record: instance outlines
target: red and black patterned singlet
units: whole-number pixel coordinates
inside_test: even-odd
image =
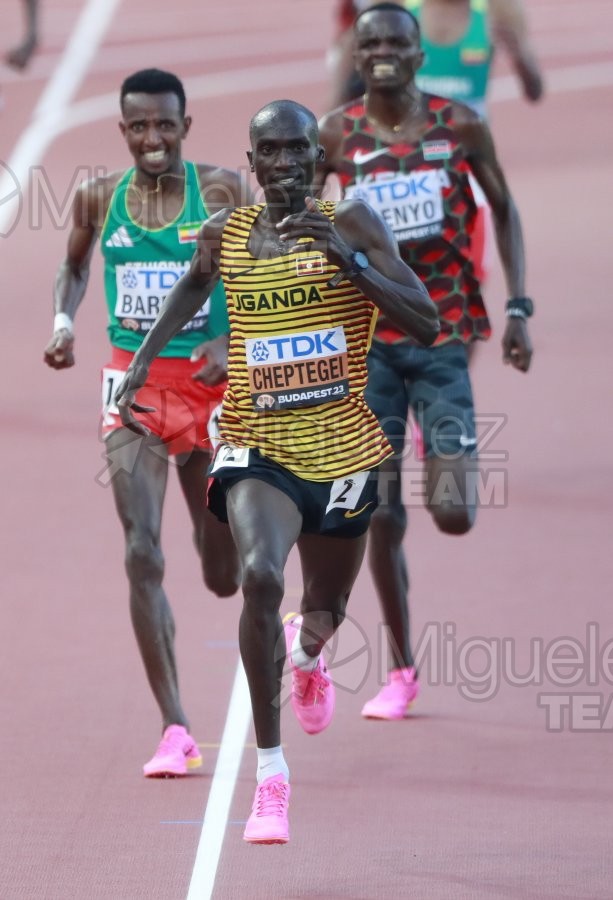
[[[471,240],[477,209],[469,182],[469,164],[453,127],[453,106],[447,99],[425,94],[428,106],[428,124],[420,143],[412,144],[400,139],[396,144],[381,140],[368,120],[362,98],[346,105],[344,110],[342,158],[337,170],[346,197],[361,198],[377,210],[389,225],[399,244],[402,257],[422,280],[438,308],[441,324],[437,345],[456,339],[466,343],[478,338],[489,338],[491,329],[470,255]],[[380,318],[375,336],[388,341],[411,340]]]

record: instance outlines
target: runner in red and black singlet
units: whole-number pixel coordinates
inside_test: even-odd
[[[319,167],[319,190],[330,172],[339,176],[346,196],[361,197],[378,211],[396,238],[402,257],[423,280],[438,308],[442,329],[435,346],[422,349],[380,317],[368,359],[369,377],[365,396],[396,452],[381,468],[380,505],[370,523],[370,565],[390,636],[390,676],[378,695],[363,707],[364,717],[402,719],[419,689],[409,638],[408,575],[402,544],[407,520],[400,475],[406,459],[405,434],[409,410],[420,427],[425,458],[425,501],[440,531],[459,535],[471,529],[476,514],[477,444],[471,386],[467,366],[467,349],[475,339],[488,337],[491,331],[472,261],[472,240],[476,212],[475,199],[468,178],[470,169],[491,205],[508,291],[507,324],[503,338],[504,360],[522,372],[528,370],[532,352],[526,324],[533,305],[524,295],[524,256],[520,222],[486,124],[465,105],[421,92],[414,81],[423,59],[418,22],[409,11],[393,3],[379,3],[358,16],[354,30],[354,61],[367,89],[365,96],[331,112],[321,121],[321,139],[327,154]]]
[[[476,216],[476,205],[469,182],[470,169],[465,151],[454,128],[454,104],[442,98],[423,94],[427,120],[419,142],[411,142],[400,139],[394,142],[383,141],[368,118],[363,97],[344,108],[342,120],[343,136],[339,160],[335,168],[346,197],[361,198],[378,210],[395,235],[403,258],[421,278],[438,308],[442,328],[436,345],[453,340],[469,341],[477,337],[488,338],[491,330],[470,254],[471,242]],[[377,329],[379,336],[390,341],[407,338],[380,320]]]

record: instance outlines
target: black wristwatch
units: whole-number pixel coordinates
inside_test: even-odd
[[[337,287],[344,279],[354,277],[360,274],[369,268],[369,261],[365,253],[361,251],[355,251],[351,254],[349,266],[345,269],[339,271],[328,283],[328,287]]]
[[[505,307],[505,312],[508,317],[514,317],[526,319],[530,317],[534,314],[534,304],[531,298],[527,297],[515,297],[508,300]]]
[[[346,277],[353,277],[365,271],[369,266],[369,261],[365,253],[356,250],[352,255],[350,268],[345,273]]]

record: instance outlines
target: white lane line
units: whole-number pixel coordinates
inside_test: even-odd
[[[40,162],[46,150],[55,137],[63,128],[63,119],[98,49],[100,43],[121,0],[88,0],[79,18],[60,61],[39,100],[28,126],[21,136],[9,160],[0,177],[0,236],[8,234],[10,224],[16,220],[31,167]]]
[[[209,900],[212,894],[231,802],[233,796],[251,717],[251,707],[247,681],[242,663],[239,659],[222,740],[205,812],[203,825],[188,893],[187,900]]]

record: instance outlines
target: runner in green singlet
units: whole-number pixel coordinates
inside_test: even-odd
[[[228,330],[224,291],[219,288],[171,342],[153,369],[138,398],[150,409],[143,417],[151,433],[148,438],[137,438],[124,428],[112,398],[134,355],[150,331],[169,290],[189,267],[202,221],[230,203],[246,202],[251,196],[236,173],[214,166],[182,161],[182,143],[190,130],[191,118],[185,114],[185,93],[180,80],[171,74],[153,68],[135,73],[123,82],[120,97],[122,118],[119,126],[135,164],[125,172],[116,172],[83,184],[75,195],[67,255],[59,269],[54,290],[54,335],[45,350],[44,361],[57,370],[74,366],[73,319],[86,291],[91,253],[99,237],[105,264],[105,286],[112,357],[102,371],[102,437],[105,443],[109,468],[103,481],[111,483],[117,511],[124,530],[131,616],[144,667],[162,716],[163,738],[154,756],[144,767],[145,776],[180,776],[202,762],[180,701],[174,645],[174,620],[163,586],[164,563],[160,536],[164,499],[170,455],[175,458],[178,476],[193,524],[194,537],[207,587],[219,596],[229,596],[237,590],[239,573],[236,552],[228,530],[204,506],[210,455],[209,420],[214,420],[223,395],[224,382],[211,387],[202,380],[225,378],[225,358],[215,359],[216,342],[208,345],[208,358],[202,358],[201,344]]]

